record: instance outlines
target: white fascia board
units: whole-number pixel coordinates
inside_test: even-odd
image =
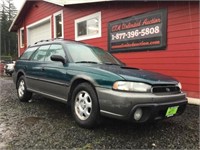
[[[64,6],[66,0],[45,0],[43,1],[47,2],[58,5],[63,6]]]
[[[20,14],[22,10],[22,9],[24,6],[26,2],[25,0],[23,4],[24,5],[22,5],[14,19],[10,27],[9,28],[9,32],[11,32],[11,30],[16,21]]]
[[[113,1],[115,0],[62,0],[65,1],[64,5],[68,5],[79,4],[89,3],[102,2]]]

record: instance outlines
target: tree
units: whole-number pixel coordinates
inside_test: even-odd
[[[0,44],[1,52],[0,54],[3,55],[10,56],[8,55],[15,57],[17,56],[17,34],[15,33],[11,33],[8,31],[10,26],[11,25],[13,20],[16,15],[17,11],[13,3],[13,0],[1,0],[1,5],[0,16],[1,14],[0,21],[0,30],[1,40]]]

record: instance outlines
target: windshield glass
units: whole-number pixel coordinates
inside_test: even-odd
[[[67,44],[67,48],[70,55],[72,59],[75,63],[83,62],[88,63],[97,63],[112,64],[116,64],[121,65],[121,63],[115,58],[112,55],[105,51],[99,48],[90,46],[74,44]]]

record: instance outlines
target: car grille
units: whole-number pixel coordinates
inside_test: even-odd
[[[164,86],[161,85],[159,86],[153,86],[152,89],[152,93],[159,94],[171,94],[180,93],[181,91],[179,87],[175,85],[162,85]]]

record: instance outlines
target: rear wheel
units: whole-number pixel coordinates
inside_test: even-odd
[[[71,104],[72,112],[76,122],[81,126],[87,128],[91,128],[95,126],[99,118],[99,106],[98,99],[94,90],[92,86],[88,83],[81,83],[81,84],[77,86],[73,92],[72,99],[72,106]]]
[[[32,93],[28,91],[27,90],[25,79],[25,77],[23,76],[21,76],[18,81],[17,84],[17,91],[18,97],[21,102],[27,102],[31,99],[32,95]]]

